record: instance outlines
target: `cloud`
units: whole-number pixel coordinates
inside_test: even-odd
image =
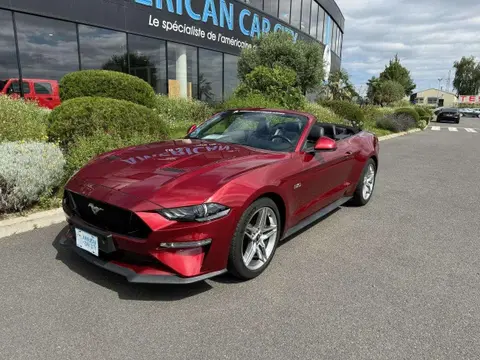
[[[336,0],[345,17],[345,29],[342,58],[342,65],[350,74],[355,85],[364,87],[367,80],[373,75],[378,75],[391,58],[398,54],[402,64],[408,68],[419,90],[431,87],[438,87],[438,78],[443,78],[441,86],[452,91],[454,74],[453,63],[463,56],[472,56],[480,57],[480,43],[477,39],[480,28],[480,2],[469,0],[458,0],[454,2],[443,0],[420,2],[413,0],[369,0],[365,1],[351,0]],[[451,69],[450,83],[447,85],[447,79]]]

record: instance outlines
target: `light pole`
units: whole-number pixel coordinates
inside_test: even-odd
[[[442,82],[443,78],[438,78],[439,86],[438,84],[437,93],[437,107],[439,106],[439,102],[440,88],[441,80]]]

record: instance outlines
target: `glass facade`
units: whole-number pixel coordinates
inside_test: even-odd
[[[81,65],[82,69],[100,69],[125,72],[128,73],[127,44],[127,40],[126,33],[95,27],[83,25],[79,25],[78,29]]]
[[[264,0],[264,5],[263,3],[264,9],[264,11],[268,14],[272,15],[272,16],[276,17],[278,16],[279,0]]]
[[[310,27],[311,17],[310,19],[311,14],[312,0],[303,0],[302,5],[302,12],[301,19],[300,30],[306,33],[309,33]]]
[[[219,102],[222,100],[223,84],[223,57],[222,53],[203,49],[199,49],[199,99],[211,103]]]
[[[168,52],[168,91],[170,96],[185,98],[198,98],[198,62],[197,48],[187,45],[168,42],[167,46]]]
[[[167,67],[166,48],[166,41],[136,35],[128,34],[129,71],[129,73],[143,79],[151,85],[157,93],[167,94],[167,78],[166,71]]]
[[[240,59],[236,56],[227,54],[224,54],[224,67],[223,65],[224,73],[224,89],[223,96],[224,94],[224,99],[228,99],[233,93],[235,89],[238,85],[240,81],[237,76],[238,60]]]
[[[19,55],[22,71],[23,78],[33,78],[59,80],[67,73],[79,70],[79,65],[77,41],[76,25],[73,23],[36,16],[18,13],[15,16],[17,32]]]
[[[4,86],[1,82],[10,78],[15,78],[19,77],[17,56],[15,48],[15,39],[14,35],[12,13],[8,11],[0,10],[0,89]]]
[[[19,12],[0,9],[0,90],[7,79],[20,77],[53,80],[60,80],[65,74],[81,69],[101,69],[117,71],[131,74],[144,80],[151,85],[155,92],[188,98],[195,98],[214,103],[225,100],[232,94],[240,82],[237,76],[238,56],[221,52],[229,50],[218,49],[214,51],[203,47],[212,47],[199,41],[199,47],[184,44],[179,40],[158,39],[153,33],[147,36],[109,29],[107,25],[100,27]],[[329,44],[333,52],[340,56],[342,47],[343,34],[335,22],[316,0],[243,0],[243,2],[287,23],[321,42]],[[49,93],[48,82],[38,82],[36,90],[40,93]],[[203,8],[201,2],[192,2],[192,9],[199,14]],[[19,88],[18,81],[13,87]],[[120,29],[121,25],[111,26]]]

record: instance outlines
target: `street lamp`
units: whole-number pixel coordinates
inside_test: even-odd
[[[440,88],[441,80],[442,82],[443,78],[438,78],[439,86],[438,84],[437,93],[437,108],[439,105],[439,101],[440,92]]]

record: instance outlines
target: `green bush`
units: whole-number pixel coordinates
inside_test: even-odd
[[[49,110],[39,107],[36,103],[29,101],[25,101],[22,99],[14,99],[8,96],[0,95],[0,142],[7,141],[32,140],[33,141],[43,141],[47,140],[47,121]]]
[[[51,112],[49,119],[49,125],[48,134],[51,140],[58,141],[67,151],[73,139],[78,136],[90,136],[99,130],[123,137],[127,137],[134,133],[147,134],[155,137],[159,139],[164,139],[168,137],[168,130],[163,117],[152,110],[146,107],[122,100],[109,99],[100,97],[86,97],[72,99],[65,102]]]
[[[412,117],[415,121],[417,124],[420,120],[420,116],[418,112],[413,108],[408,108],[404,107],[406,108],[399,108],[395,110],[395,114],[404,114]]]
[[[319,122],[326,123],[342,124],[346,124],[343,118],[339,116],[331,110],[318,104],[310,102],[306,102],[303,107],[302,111],[309,113],[315,116]]]
[[[408,114],[402,113],[396,114],[390,114],[376,120],[376,126],[381,129],[388,130],[394,132],[402,132],[416,127],[417,123],[413,117]]]
[[[389,107],[383,107],[371,105],[367,105],[361,108],[364,114],[365,122],[374,122],[379,118],[386,116],[384,115],[392,114],[394,113],[394,109]]]
[[[135,145],[146,144],[160,140],[149,134],[144,134],[134,133],[124,138],[121,137],[117,134],[109,134],[97,129],[91,136],[77,136],[73,142],[70,150],[66,158],[67,162],[65,170],[66,180],[75,172],[87,163],[93,158],[99,155],[113,150]]]
[[[320,101],[320,105],[327,107],[334,111],[338,115],[343,118],[347,120],[354,126],[361,129],[364,127],[365,117],[363,112],[361,108],[356,104],[352,103],[348,101],[332,100],[328,100],[324,101]]]
[[[63,102],[74,98],[85,97],[103,97],[121,100],[125,100],[151,108],[155,107],[155,93],[152,87],[145,81],[137,77],[127,74],[113,71],[101,70],[84,70],[67,74],[60,80],[60,95]]]
[[[208,104],[197,100],[184,99],[180,98],[171,98],[165,95],[157,95],[156,100],[156,105],[154,111],[159,114],[164,118],[169,128],[174,130],[187,128],[193,124],[198,124],[204,121],[213,115],[214,111]]]
[[[216,106],[215,110],[220,111],[232,109],[245,108],[258,108],[281,109],[285,109],[281,104],[274,100],[266,97],[261,94],[251,93],[243,97],[234,95],[224,102]]]
[[[304,105],[305,99],[299,88],[295,86],[297,76],[295,71],[286,67],[275,66],[271,68],[263,66],[258,66],[245,76],[244,80],[238,87],[235,93],[236,97],[245,97],[251,94],[261,94],[277,102],[287,109],[297,109]]]
[[[415,106],[414,108],[417,113],[419,114],[420,118],[427,115],[427,113],[425,109],[423,107],[419,106]]]
[[[50,143],[36,142],[5,142],[0,144],[0,213],[14,211],[21,211],[39,201],[46,196],[50,196],[55,188],[60,185],[63,175],[65,160],[61,150],[55,145]]]

